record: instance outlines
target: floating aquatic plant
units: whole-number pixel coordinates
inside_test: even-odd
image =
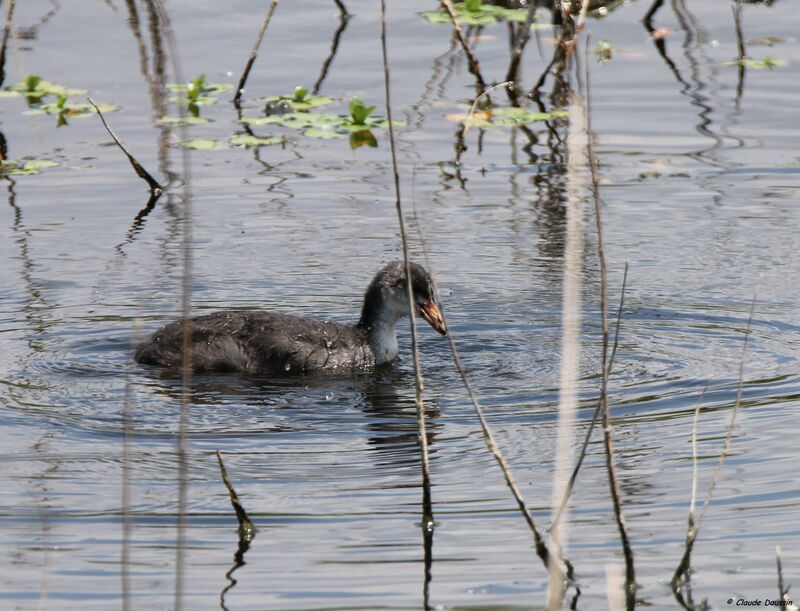
[[[58,117],[57,127],[68,125],[67,119],[86,117],[96,112],[95,107],[88,103],[70,103],[67,95],[58,95],[55,102],[50,102],[42,104],[31,110],[26,111],[25,114],[33,115],[46,113]],[[98,105],[99,110],[104,113],[118,111],[119,107],[113,104],[108,103]]]
[[[327,113],[307,112],[294,112],[270,115],[263,117],[242,117],[241,122],[255,126],[276,125],[301,131],[307,137],[326,139],[340,138],[356,132],[367,131],[371,128],[386,128],[390,122],[385,118],[370,116],[375,109],[374,105],[366,106],[362,100],[354,97],[350,100],[348,108],[350,115],[339,115]],[[366,144],[370,146],[378,146],[371,133],[369,137],[363,135],[357,138],[351,139],[351,146],[357,148]],[[394,120],[395,127],[405,122]]]
[[[785,42],[786,42],[786,38],[767,36],[763,37],[759,37],[748,40],[747,45],[765,46],[771,46]]]
[[[322,96],[310,95],[308,89],[302,86],[297,86],[292,94],[272,96],[264,98],[259,98],[257,101],[266,103],[276,107],[281,105],[291,110],[301,112],[319,106],[330,104],[334,101],[326,96]]]
[[[247,134],[239,134],[231,137],[228,142],[234,146],[249,148],[277,144],[281,144],[285,142],[285,138],[282,136],[275,136],[263,138],[254,136]]]
[[[511,9],[484,3],[480,0],[464,0],[466,1],[452,4],[457,24],[464,25],[477,26],[490,24],[502,21],[508,21],[525,22],[527,18],[528,8]],[[451,23],[451,18],[446,10],[427,11],[420,14],[431,23]]]
[[[11,85],[7,90],[15,95],[20,95],[25,97],[31,101],[38,101],[47,96],[56,96],[85,95],[88,90],[71,88],[48,81],[38,75],[28,74],[21,82]]]
[[[723,62],[722,66],[742,66],[757,69],[772,69],[778,67],[784,67],[788,65],[788,61],[784,59],[773,58],[768,56],[763,59],[758,60],[752,58],[746,57],[731,61]]]
[[[196,150],[212,150],[226,148],[224,144],[218,140],[197,138],[179,143],[179,147]]]
[[[206,74],[201,74],[188,83],[173,83],[167,84],[167,88],[178,94],[170,98],[170,102],[181,104],[185,102],[191,115],[197,117],[199,114],[199,106],[215,104],[218,99],[213,95],[231,89],[233,85],[226,83],[210,83],[206,82]]]
[[[59,166],[60,164],[54,161],[33,159],[21,160],[8,159],[0,161],[0,175],[28,175],[37,174],[43,169]]]
[[[205,151],[227,149],[230,145],[240,147],[250,148],[267,145],[278,144],[285,142],[285,138],[281,136],[263,138],[249,135],[250,134],[238,134],[229,138],[227,142],[213,139],[208,139],[198,138],[178,143],[179,146],[195,150],[201,150]]]
[[[175,115],[165,115],[156,120],[157,125],[171,126],[192,125],[199,125],[206,124],[210,121],[206,118],[188,115],[182,117]]]
[[[445,117],[451,121],[462,123],[471,128],[514,127],[540,121],[544,121],[568,116],[568,112],[564,110],[555,110],[548,112],[537,112],[517,107],[500,107],[475,112],[470,115],[465,113],[455,113],[449,114]]]

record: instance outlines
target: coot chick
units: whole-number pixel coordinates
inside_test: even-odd
[[[393,360],[398,353],[396,323],[409,314],[405,266],[402,261],[392,261],[377,273],[366,290],[360,320],[354,325],[308,319],[296,316],[265,311],[223,311],[190,319],[190,334],[192,367],[195,372],[239,372],[247,374],[292,375],[311,373],[331,373],[366,370]],[[136,362],[172,369],[181,368],[183,360],[183,320],[178,320],[159,329],[137,348],[135,355]],[[446,328],[435,300],[430,276],[421,265],[411,263],[412,286],[418,313],[439,333],[446,334]]]

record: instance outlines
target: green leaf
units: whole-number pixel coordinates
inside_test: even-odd
[[[19,92],[27,97],[35,98],[39,98],[50,95],[58,96],[59,95],[72,96],[85,95],[88,90],[70,88],[47,81],[36,75],[28,75],[25,80],[14,84],[9,87],[10,90]]]
[[[278,144],[285,142],[285,138],[281,136],[276,136],[264,138],[254,136],[247,134],[239,134],[229,138],[229,143],[235,146],[250,148],[267,145]]]
[[[304,102],[308,95],[308,89],[302,86],[297,86],[294,91],[293,101],[298,102]]]
[[[467,0],[463,3],[457,3],[453,5],[456,23],[460,25],[472,25],[479,26],[504,21],[525,22],[527,18],[528,8],[511,9],[493,5],[484,4],[479,0]],[[432,23],[451,23],[451,19],[447,11],[427,11],[419,14]]]
[[[66,97],[60,96],[56,102],[43,104],[39,108],[49,114],[63,117],[76,118],[85,117],[96,113],[94,106],[88,103],[68,103]],[[109,103],[97,104],[100,111],[104,113],[114,112],[119,110],[119,106]]]
[[[330,97],[324,96],[319,96],[307,95],[302,101],[298,101],[287,95],[280,95],[276,96],[271,96],[264,98],[259,98],[255,101],[269,103],[274,106],[279,103],[283,104],[289,109],[293,111],[306,111],[315,107],[330,104],[334,101]]]
[[[786,42],[785,38],[776,37],[768,36],[762,37],[754,38],[748,41],[747,45],[759,45],[772,46],[781,43]]]
[[[354,97],[350,100],[348,109],[353,123],[357,125],[365,125],[366,120],[376,107],[375,105],[367,106],[358,98]]]
[[[40,170],[61,165],[59,163],[47,160],[39,160],[35,159],[25,160],[15,160],[4,160],[0,161],[0,175],[30,175],[39,173]]]
[[[317,128],[311,127],[313,128],[306,129],[303,133],[304,136],[313,138],[326,139],[331,139],[344,137],[344,134],[335,131],[331,129],[325,129]]]
[[[500,107],[477,112],[470,116],[465,114],[451,114],[446,117],[450,120],[458,121],[472,128],[511,127],[568,116],[568,112],[564,110],[555,110],[548,112],[535,112],[524,108],[512,107]]]
[[[216,140],[206,139],[193,139],[179,143],[180,147],[196,150],[217,150],[225,147],[222,143]]]
[[[42,80],[41,76],[29,74],[25,77],[24,81],[24,85],[25,91],[31,92],[36,91],[38,87]]]
[[[271,115],[264,117],[254,117],[242,116],[239,122],[243,123],[256,126],[260,126],[274,124],[279,124],[281,121],[282,115]]]
[[[215,97],[199,95],[193,98],[192,99],[191,94],[188,98],[180,95],[176,96],[169,97],[170,102],[178,104],[191,103],[199,106],[216,104],[218,100]]]
[[[788,61],[784,59],[779,59],[768,56],[763,59],[759,60],[751,58],[744,58],[737,60],[723,62],[722,66],[739,66],[739,65],[755,69],[772,69],[776,67],[784,67],[788,65]]]
[[[179,126],[180,125],[199,125],[208,123],[208,119],[202,117],[184,116],[185,117],[168,115],[157,119],[156,124],[161,125]]]
[[[229,83],[211,83],[205,82],[205,75],[201,75],[189,83],[167,83],[166,88],[171,91],[185,93],[193,90],[197,90],[199,94],[218,93],[232,89],[233,85]],[[202,77],[202,82],[198,80]]]
[[[362,129],[362,130],[351,133],[349,141],[351,149],[355,150],[356,149],[366,145],[375,149],[378,145],[377,140],[371,131],[367,129]]]

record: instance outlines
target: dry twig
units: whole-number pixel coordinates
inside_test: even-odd
[[[151,196],[156,198],[162,193],[163,188],[144,168],[123,145],[110,128],[98,106],[91,98],[87,98],[88,102],[94,107],[104,127],[117,145],[127,157],[136,174],[146,182],[150,188]]]
[[[740,362],[738,384],[736,397],[721,453],[713,475],[702,507],[695,521],[694,516],[695,490],[693,489],[689,512],[687,533],[683,555],[673,575],[672,580],[673,591],[680,604],[686,608],[691,608],[684,600],[681,594],[681,588],[688,584],[691,553],[703,519],[708,508],[714,492],[720,478],[725,459],[730,451],[736,420],[741,404],[744,382],[744,370],[746,355],[758,291],[757,287],[750,308]]]
[[[407,291],[409,303],[412,350],[415,375],[415,402],[421,455],[423,492],[422,505],[423,514],[422,525],[426,554],[425,572],[423,590],[423,609],[428,609],[430,573],[429,550],[432,543],[431,537],[434,525],[430,487],[430,469],[423,394],[424,383],[421,370],[416,330],[415,302],[408,249],[408,244],[402,205],[391,104],[390,85],[390,75],[387,51],[386,34],[387,30],[385,0],[381,0],[381,44],[384,74],[385,95],[396,206],[402,244],[405,267]]]
[[[233,100],[235,104],[239,103],[247,80],[252,67],[257,57],[258,51],[269,23],[278,4],[278,0],[272,0],[258,33],[256,41],[246,64],[237,86]]]
[[[475,76],[479,89],[479,96],[488,88],[481,74],[479,62],[466,42],[461,29],[457,22],[455,11],[451,0],[440,0],[440,4],[449,16],[454,29],[454,33],[464,52],[467,58],[469,71]]]
[[[535,550],[548,572],[552,575],[551,565],[553,558],[534,521],[533,516],[525,501],[513,475],[509,464],[498,445],[480,404],[479,400],[470,383],[462,362],[457,348],[456,339],[450,326],[447,321],[446,311],[435,276],[431,271],[431,278],[442,318],[447,329],[447,336],[456,368],[480,423],[485,443],[498,464],[504,476],[506,483],[512,494],[522,515],[532,532]],[[430,272],[432,268],[426,241],[422,233],[416,209],[416,198],[412,197],[413,212],[427,268]],[[566,571],[557,566],[562,582],[564,573],[568,575],[572,574],[572,567],[565,559]]]

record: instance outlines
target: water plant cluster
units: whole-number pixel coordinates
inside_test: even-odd
[[[39,114],[46,113],[57,117],[57,127],[68,126],[68,119],[88,116],[96,112],[91,104],[83,102],[79,103],[70,102],[70,96],[86,95],[88,91],[84,89],[71,88],[48,81],[37,75],[29,74],[21,82],[13,84],[5,91],[8,95],[24,97],[30,109],[25,114]],[[108,103],[99,105],[102,112],[112,112],[120,108],[113,104]],[[55,98],[51,101],[43,101],[47,98]]]
[[[467,0],[453,4],[455,20],[459,25],[478,26],[487,25],[501,21],[522,22],[527,21],[528,9],[524,8],[513,9],[491,4],[485,4],[480,0]],[[446,10],[421,12],[421,16],[432,23],[450,24],[452,19]]]

